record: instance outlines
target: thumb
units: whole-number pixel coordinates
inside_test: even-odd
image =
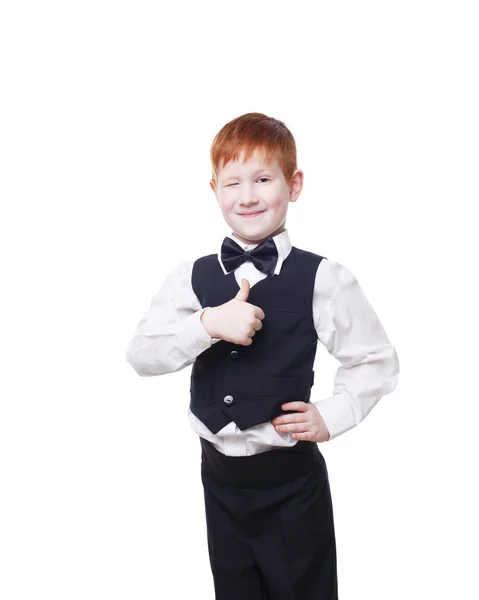
[[[237,294],[235,298],[238,300],[246,302],[247,301],[250,290],[250,285],[248,280],[244,278],[242,279],[241,280],[241,287]]]

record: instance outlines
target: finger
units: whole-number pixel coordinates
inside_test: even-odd
[[[263,326],[262,322],[258,319],[256,319],[254,325],[254,329],[257,331],[259,331]]]
[[[309,431],[309,424],[304,422],[300,422],[298,423],[287,423],[280,425],[276,426],[276,431],[287,432],[301,432],[301,433]]]
[[[292,437],[295,439],[302,441],[310,441],[312,436],[311,437],[311,432],[307,431],[309,432],[299,433],[292,433]]]
[[[255,316],[260,319],[262,320],[265,318],[265,314],[263,310],[259,307],[255,305]]]
[[[295,410],[303,412],[307,411],[309,408],[309,403],[307,403],[300,401],[293,401],[295,402],[290,402],[282,405],[281,408],[284,410]]]
[[[287,414],[276,417],[271,421],[275,425],[288,423],[299,422],[304,422],[305,417],[305,413],[301,412],[301,413],[296,412],[296,413]]]

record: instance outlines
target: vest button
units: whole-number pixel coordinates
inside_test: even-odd
[[[238,351],[234,350],[230,352],[230,354],[233,359],[237,359],[239,355]]]
[[[234,402],[234,400],[233,396],[229,395],[228,395],[224,397],[224,403],[230,405]]]

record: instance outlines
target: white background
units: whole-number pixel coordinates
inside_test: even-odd
[[[340,600],[477,599],[478,507],[477,271],[478,135],[478,21],[473,1],[264,2],[21,2],[3,2],[0,11],[0,138],[1,250],[0,587],[1,599],[100,600],[213,599],[214,591],[207,553],[199,443],[187,420],[190,368],[164,377],[140,378],[125,361],[126,346],[164,278],[179,262],[213,252],[228,231],[209,186],[209,149],[214,135],[228,120],[255,110],[283,120],[294,134],[305,179],[300,201],[290,206],[287,225],[293,244],[345,264],[356,276],[398,352],[401,370],[398,385],[357,428],[319,447],[327,460],[335,514]],[[338,362],[318,343],[315,400],[330,395]]]

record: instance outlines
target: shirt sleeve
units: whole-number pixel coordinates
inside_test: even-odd
[[[126,350],[126,358],[129,363],[140,376],[150,376],[161,375],[178,371],[193,363],[199,354],[220,340],[209,336],[199,318],[207,307],[201,307],[198,299],[191,286],[191,275],[194,261],[185,261],[169,274],[151,301],[149,310],[145,313],[139,322],[135,333]]]
[[[333,395],[313,403],[321,414],[330,432],[330,440],[357,426],[368,414],[383,396],[393,391],[396,386],[399,372],[399,361],[395,349],[391,344],[378,318],[353,273],[344,266],[334,261],[323,259],[318,267],[313,300],[313,315],[318,338],[330,354],[340,361],[334,380]]]

